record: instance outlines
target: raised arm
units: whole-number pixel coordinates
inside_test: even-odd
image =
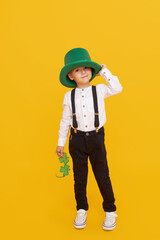
[[[99,72],[97,76],[101,75],[106,81],[108,85],[102,84],[104,85],[102,90],[104,98],[117,94],[121,92],[123,88],[119,81],[118,77],[113,75],[112,74],[107,68],[105,64],[101,64],[102,68],[100,72]]]

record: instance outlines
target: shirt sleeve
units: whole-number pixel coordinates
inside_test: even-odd
[[[68,99],[66,94],[65,93],[63,104],[63,109],[62,118],[60,122],[60,129],[58,133],[59,133],[58,146],[63,146],[63,148],[66,142],[69,131],[70,126],[71,122],[72,114],[70,107],[68,103]]]
[[[121,92],[123,88],[121,85],[117,76],[113,76],[111,72],[106,68],[105,68],[101,70],[100,75],[105,79],[108,84],[108,85],[103,84],[102,93],[103,97],[106,98],[113,95],[117,94]]]

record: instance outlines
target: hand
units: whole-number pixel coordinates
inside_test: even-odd
[[[59,157],[63,157],[63,153],[64,147],[60,146],[57,146],[56,151],[56,152]]]
[[[102,68],[96,75],[96,76],[100,76],[100,72],[103,71],[101,70],[105,68],[107,68],[105,64],[101,64],[101,66]]]

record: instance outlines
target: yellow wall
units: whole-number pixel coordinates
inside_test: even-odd
[[[159,143],[160,124],[159,111],[159,95],[160,80],[159,76],[160,52],[159,44],[160,40],[159,26],[160,20],[160,5],[158,0],[113,1],[81,0],[56,1],[18,0],[0,0],[0,7],[0,131],[0,157],[1,161],[0,174],[0,208],[1,228],[0,233],[1,239],[48,239],[81,239],[96,238],[107,239],[152,239],[156,240],[160,239],[159,228],[159,201],[159,172],[160,166]],[[55,176],[61,166],[55,152],[57,146],[59,125],[62,114],[62,105],[64,94],[69,90],[59,83],[59,73],[64,63],[64,54],[73,47],[82,47],[88,50],[92,59],[100,64],[104,63],[112,73],[118,77],[123,87],[123,92],[106,100],[107,121],[105,125],[106,143],[110,173],[116,199],[118,217],[116,230],[109,232],[102,231],[102,223],[104,219],[104,213],[102,207],[102,199],[89,164],[88,189],[88,200],[90,205],[86,230],[78,231],[73,228],[73,221],[76,213],[73,186],[73,172],[64,178],[59,179]],[[96,77],[92,84],[105,83],[103,77]],[[64,150],[68,153],[68,139]],[[72,168],[71,157],[69,164]]]

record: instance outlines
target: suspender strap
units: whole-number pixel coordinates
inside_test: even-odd
[[[92,90],[93,100],[94,105],[95,119],[94,125],[96,129],[96,132],[98,132],[99,122],[98,104],[97,98],[96,87],[97,86],[92,86]],[[74,88],[71,92],[71,98],[72,112],[72,116],[73,126],[75,133],[77,132],[77,128],[78,126],[76,118],[75,103],[75,90]]]
[[[74,88],[71,92],[71,99],[72,109],[72,113],[73,119],[72,117],[73,124],[74,130],[75,128],[75,133],[78,131],[76,130],[78,126],[76,118],[75,105],[75,90]]]
[[[96,129],[96,132],[98,132],[99,120],[98,105],[97,101],[97,97],[96,86],[92,86],[93,101],[94,105],[95,116],[95,120],[94,124]]]

